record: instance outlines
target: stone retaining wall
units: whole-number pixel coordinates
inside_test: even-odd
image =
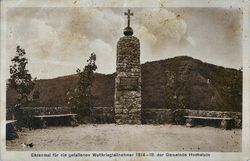
[[[241,128],[242,124],[242,112],[216,111],[195,110],[183,109],[175,109],[177,110],[171,109],[142,109],[142,114],[141,116],[142,120],[142,124],[185,124],[185,120],[183,116],[186,115],[198,116],[209,117],[229,117],[234,119],[235,124],[235,128]],[[115,123],[115,117],[114,108],[112,107],[94,107],[92,113],[92,119],[93,123],[103,124],[106,123]],[[23,113],[27,115],[26,116],[42,114],[60,114],[71,113],[69,107],[24,107],[23,109],[22,107]],[[7,111],[7,115],[10,115],[10,112]]]
[[[141,114],[142,120],[142,124],[185,124],[185,118],[182,116],[187,115],[199,116],[208,117],[229,117],[234,119],[235,124],[235,128],[241,128],[242,120],[242,113],[240,112],[219,111],[215,111],[195,110],[183,109],[179,109],[173,110],[175,109],[142,109],[142,116]],[[95,109],[93,113],[94,120],[96,120],[95,123],[114,123],[114,111],[113,107],[96,107],[93,109]]]
[[[106,123],[115,123],[115,119],[114,115],[115,117],[114,108],[112,107],[94,107],[92,114],[92,119],[93,123],[97,123],[101,124]]]
[[[23,107],[19,109],[23,114],[36,115],[55,114],[62,114],[71,113],[71,108],[67,107]],[[17,109],[12,108],[8,108],[6,111],[6,118],[9,119],[13,119],[13,114],[14,112],[18,112]]]
[[[21,109],[24,111],[32,111],[33,114],[45,115],[54,114],[64,114],[71,113],[71,108],[67,107],[22,107]]]
[[[242,124],[242,113],[240,112],[219,111],[211,111],[199,110],[179,109],[173,110],[175,109],[142,109],[142,123],[147,124],[185,124],[185,119],[182,117],[185,115],[195,116],[212,117],[229,117],[234,119],[235,125],[234,123],[235,128],[241,128]]]
[[[171,109],[142,109],[142,123],[145,124],[171,124],[172,122]]]

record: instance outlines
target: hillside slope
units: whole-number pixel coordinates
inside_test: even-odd
[[[242,111],[242,72],[238,70],[220,67],[210,64],[204,63],[199,60],[184,56],[162,60],[142,64],[142,108],[184,108],[209,110],[232,111]],[[33,106],[64,106],[65,104],[64,100],[67,89],[72,89],[76,86],[77,80],[77,75],[67,76],[44,80],[38,80],[36,87],[40,94],[40,102]],[[95,97],[95,106],[113,106],[114,98],[114,85],[115,73],[107,75],[95,73],[95,79],[92,90]],[[7,106],[11,106],[15,103],[14,99],[15,93],[11,90],[7,90]]]

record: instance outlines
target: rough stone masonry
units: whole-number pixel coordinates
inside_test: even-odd
[[[124,14],[128,16],[128,26],[124,30],[124,37],[121,37],[117,44],[117,55],[116,68],[115,91],[115,120],[117,124],[141,124],[141,79],[140,56],[140,46],[139,39],[133,36],[133,29],[129,26],[130,22],[130,18],[129,18],[132,14],[129,9],[128,12]]]

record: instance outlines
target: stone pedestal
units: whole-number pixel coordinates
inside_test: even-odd
[[[116,74],[115,85],[115,120],[117,124],[141,124],[141,79],[140,56],[140,46],[139,39],[133,36],[124,36],[118,41],[117,48]]]

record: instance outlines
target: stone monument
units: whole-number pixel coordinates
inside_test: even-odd
[[[121,37],[117,44],[117,54],[116,67],[115,90],[115,103],[114,101],[115,109],[115,120],[117,124],[141,124],[141,78],[140,55],[140,46],[139,39],[133,36],[133,30],[130,26],[130,16],[134,16],[133,15],[128,8],[128,12],[124,12],[128,17],[128,26],[124,30],[124,35],[126,36]]]

